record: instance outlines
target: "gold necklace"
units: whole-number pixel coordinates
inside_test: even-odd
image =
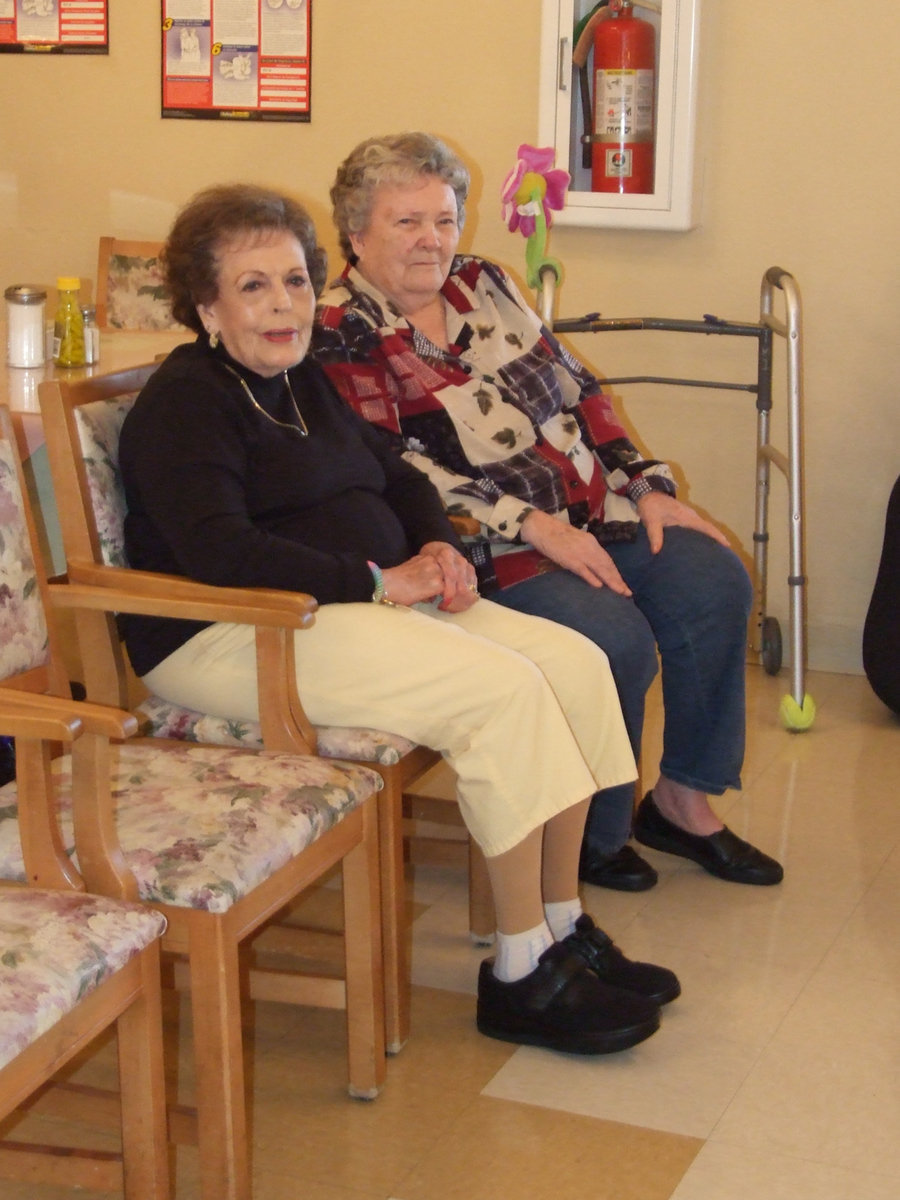
[[[269,420],[282,428],[293,430],[306,438],[309,434],[308,427],[299,409],[289,378],[287,370],[283,371],[283,378],[296,415],[300,428],[292,424],[280,421],[269,414],[257,401],[246,379],[229,364],[220,360],[220,365],[238,380],[253,406]]]

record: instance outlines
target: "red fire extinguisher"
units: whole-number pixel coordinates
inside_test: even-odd
[[[592,190],[596,192],[649,193],[654,192],[654,102],[655,32],[652,24],[634,16],[633,0],[611,0],[609,18],[598,22],[594,31],[593,59],[594,81],[594,135],[592,147]]]

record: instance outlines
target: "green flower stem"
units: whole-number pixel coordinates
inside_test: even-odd
[[[526,277],[528,286],[538,290],[541,286],[541,275],[546,268],[555,272],[557,283],[562,279],[562,265],[558,260],[545,256],[548,232],[540,193],[536,188],[531,195],[531,201],[536,205],[535,230],[526,240]]]

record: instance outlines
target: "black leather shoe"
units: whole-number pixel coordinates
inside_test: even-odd
[[[498,980],[493,972],[493,958],[482,962],[478,981],[477,1026],[482,1034],[504,1041],[542,1047],[574,1054],[595,1055],[621,1051],[646,1039],[659,1028],[659,1007],[641,996],[606,985],[587,966],[583,958],[564,942],[556,942],[542,954],[535,970],[523,979],[510,983]]]
[[[637,994],[658,1005],[669,1003],[681,994],[680,982],[672,971],[652,964],[628,960],[603,930],[599,929],[588,914],[582,914],[577,920],[575,930],[562,943],[581,956],[589,968],[602,982],[617,988]]]
[[[783,878],[783,868],[778,862],[740,838],[727,828],[707,836],[695,835],[681,829],[662,815],[654,802],[651,790],[645,796],[638,807],[634,824],[634,837],[642,844],[664,852],[692,860],[717,877],[732,882],[764,886],[779,884]]]
[[[636,892],[650,889],[658,882],[658,875],[654,868],[636,853],[632,847],[626,844],[617,852],[605,854],[592,851],[587,845],[583,843],[579,864],[579,880],[593,885],[614,890]]]

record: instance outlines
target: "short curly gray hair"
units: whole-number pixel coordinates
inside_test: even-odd
[[[461,230],[465,220],[465,206],[470,184],[470,174],[462,160],[439,138],[424,132],[406,132],[401,134],[369,138],[357,145],[340,165],[330,193],[333,207],[333,219],[338,232],[341,251],[348,260],[355,258],[350,237],[364,231],[369,226],[376,189],[383,184],[402,184],[411,182],[422,176],[433,176],[448,184],[455,193],[459,226]]]

